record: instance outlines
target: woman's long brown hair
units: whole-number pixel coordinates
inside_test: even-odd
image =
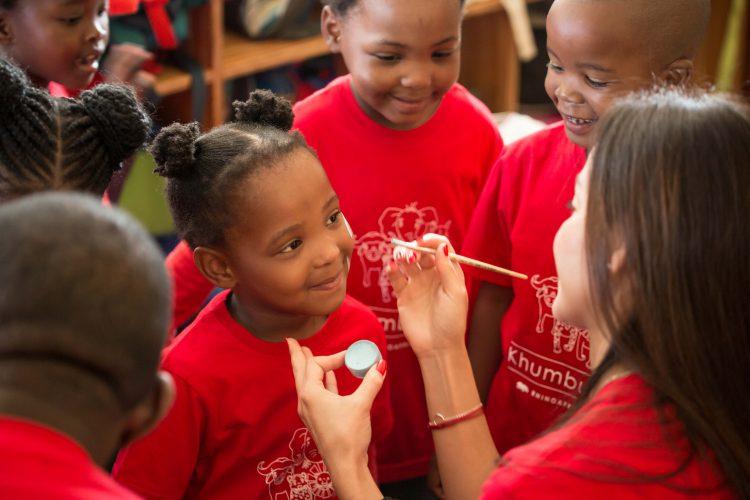
[[[684,425],[695,455],[715,457],[729,485],[744,499],[750,496],[750,112],[744,106],[726,96],[670,90],[635,95],[614,106],[603,126],[593,160],[587,209],[586,244],[592,300],[611,337],[611,348],[604,362],[595,371],[581,400],[585,400],[607,369],[617,362],[636,370],[655,390],[657,404],[670,404]],[[608,263],[614,249],[622,245],[625,250],[625,265],[614,286]],[[622,315],[622,301],[616,298],[616,289],[628,288],[627,314]]]

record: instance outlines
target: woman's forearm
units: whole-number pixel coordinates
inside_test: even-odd
[[[337,497],[342,500],[382,500],[383,496],[378,487],[367,465],[367,461],[361,461],[339,458],[330,461],[325,460],[330,474]]]
[[[499,456],[491,437],[485,416],[481,415],[432,432],[442,484],[448,499],[478,499],[484,481],[497,466]],[[466,411],[478,405],[480,400],[467,352],[462,345],[450,351],[438,353],[419,359],[425,386],[428,414],[431,421],[439,413],[448,418]]]

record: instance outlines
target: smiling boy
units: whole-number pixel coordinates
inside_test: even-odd
[[[564,120],[507,148],[493,170],[483,192],[463,248],[466,255],[528,274],[529,281],[507,280],[485,273],[474,274],[481,281],[470,328],[469,345],[477,385],[486,404],[489,424],[500,454],[544,431],[573,402],[588,374],[589,333],[556,320],[550,308],[557,292],[557,275],[551,247],[556,231],[569,214],[567,206],[573,195],[575,178],[585,163],[587,151],[595,145],[599,121],[617,98],[633,90],[659,84],[686,84],[693,75],[693,60],[706,29],[710,7],[710,0],[555,0],[547,19],[547,49],[550,61],[544,87]]]

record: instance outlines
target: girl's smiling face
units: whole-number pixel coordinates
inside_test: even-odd
[[[9,10],[0,8],[0,50],[27,72],[31,80],[38,86],[45,87],[51,80],[73,89],[82,89],[88,87],[99,68],[99,63],[108,42],[109,31],[108,0],[20,0]]]
[[[263,169],[247,177],[237,189],[233,205],[234,223],[226,232],[225,255],[235,279],[233,289],[239,300],[246,308],[298,316],[325,316],[337,309],[345,297],[347,275],[354,242],[346,227],[337,196],[318,160],[307,149],[298,149],[274,166]]]
[[[398,130],[406,130],[418,127],[430,119],[437,110],[444,95],[457,80],[460,66],[461,3],[457,0],[361,0],[340,18],[326,6],[322,19],[323,31],[333,52],[341,52],[352,79],[352,89],[360,105],[367,115],[381,125]]]

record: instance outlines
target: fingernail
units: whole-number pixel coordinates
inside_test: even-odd
[[[447,245],[443,245],[443,252],[445,256],[448,256],[449,254],[449,249]]]
[[[382,377],[386,375],[387,367],[387,363],[385,359],[383,359],[379,361],[379,362],[376,366],[376,370],[381,373]]]

